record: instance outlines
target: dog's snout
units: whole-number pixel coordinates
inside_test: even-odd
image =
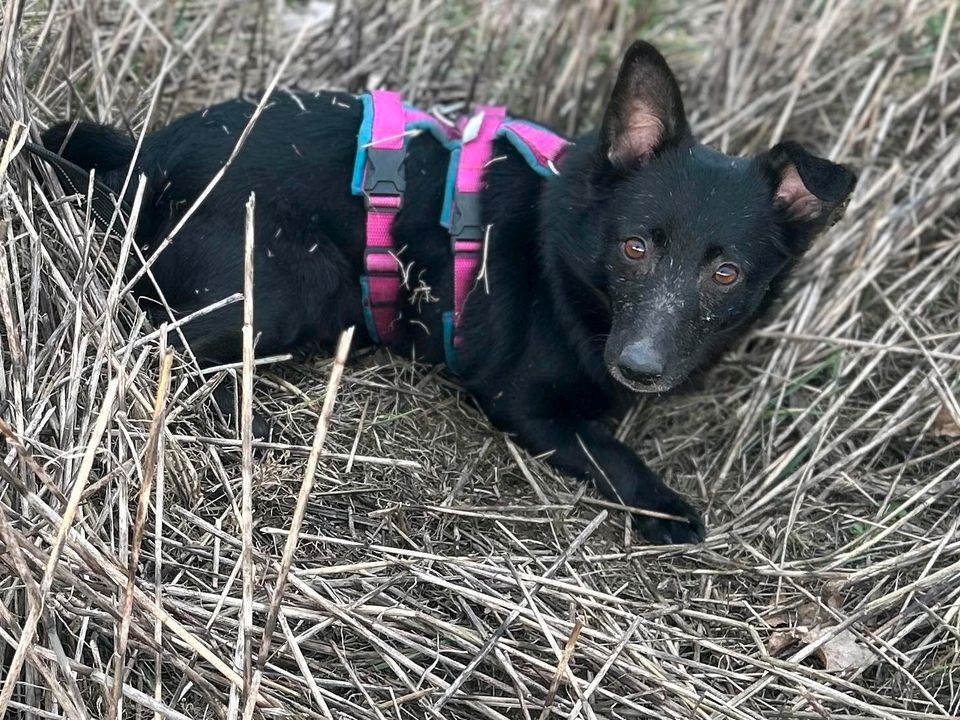
[[[659,380],[662,376],[664,370],[662,358],[649,342],[640,341],[629,344],[624,348],[619,357],[618,364],[619,369],[627,379],[639,382],[647,382]]]

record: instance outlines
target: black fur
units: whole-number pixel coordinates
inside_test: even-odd
[[[98,174],[128,166],[133,156],[135,144],[128,136],[113,127],[86,122],[65,122],[52,127],[43,134],[43,143],[47,149],[61,154],[75,164],[88,170],[96,170]],[[64,152],[69,146],[69,153]]]
[[[649,44],[637,43],[627,52],[600,132],[579,139],[562,160],[559,177],[544,181],[507,143],[499,141],[482,196],[484,222],[491,224],[486,281],[471,294],[465,311],[462,380],[492,421],[534,453],[551,452],[550,461],[572,475],[593,478],[603,495],[625,504],[679,517],[675,520],[638,515],[638,529],[656,543],[698,541],[705,533],[698,513],[598,422],[628,403],[635,392],[666,392],[715,361],[769,306],[793,265],[815,234],[835,218],[856,180],[851,172],[787,142],[752,159],[728,157],[696,143],[688,127],[677,83],[661,55]],[[255,318],[259,354],[274,354],[304,347],[330,348],[343,328],[355,324],[365,343],[358,281],[364,247],[363,201],[350,193],[350,178],[362,110],[359,100],[343,93],[276,94],[220,183],[155,263],[153,272],[169,304],[184,315],[242,289],[244,203],[256,192]],[[444,361],[441,315],[453,305],[450,235],[439,225],[447,152],[425,134],[410,140],[406,167],[407,193],[393,230],[402,261],[409,269],[410,291],[393,351],[431,362]],[[147,255],[165,238],[228,157],[255,105],[236,99],[180,119],[145,139],[135,170],[146,174],[148,194],[136,236]],[[126,173],[133,145],[110,130],[79,124],[64,145],[69,125],[52,128],[44,142],[118,189]],[[237,304],[188,323],[183,329],[195,354],[209,362],[230,362],[241,355],[241,307]],[[726,287],[714,275],[722,264],[735,263],[740,279]],[[135,289],[149,309],[156,292],[146,280]],[[644,247],[642,259],[627,258],[625,241],[635,255]]]

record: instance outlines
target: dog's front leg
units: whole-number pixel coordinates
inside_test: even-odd
[[[634,516],[635,525],[647,540],[655,544],[694,543],[704,539],[705,529],[698,512],[645,465],[635,452],[614,438],[609,432],[595,424],[572,416],[537,417],[521,413],[514,415],[508,413],[499,424],[507,431],[514,433],[524,447],[536,454],[551,452],[548,461],[563,471],[582,478],[590,478],[605,497],[617,503],[678,518],[672,519],[639,513]]]

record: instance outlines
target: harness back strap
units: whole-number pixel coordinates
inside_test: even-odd
[[[352,186],[354,194],[363,195],[367,213],[364,271],[361,281],[364,315],[368,331],[374,343],[388,345],[396,339],[402,286],[402,270],[393,242],[392,225],[402,206],[405,189],[404,163],[406,154],[406,137],[411,133],[427,130],[441,143],[449,145],[453,131],[428,114],[405,105],[399,93],[387,91],[373,91],[361,97],[364,107],[363,121],[360,130]]]
[[[368,330],[373,340],[379,344],[388,344],[393,341],[396,331],[394,323],[399,314],[398,302],[401,288],[401,268],[394,251],[391,227],[401,206],[405,190],[404,159],[405,112],[399,92],[374,91],[364,98],[364,119],[358,138],[357,164],[362,175],[360,188],[367,212],[366,227],[366,244],[364,254],[364,274],[361,279],[364,312]]]

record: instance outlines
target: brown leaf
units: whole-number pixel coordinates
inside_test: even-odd
[[[773,632],[767,640],[766,649],[769,655],[774,656],[779,656],[783,651],[797,643],[800,639],[800,634],[795,630]]]
[[[955,438],[960,437],[960,426],[957,421],[953,416],[946,404],[942,404],[934,420],[933,426],[932,430],[934,437],[950,437]]]
[[[791,619],[791,614],[787,611],[781,611],[764,618],[767,625],[772,628],[778,628],[787,626],[792,624]]]

